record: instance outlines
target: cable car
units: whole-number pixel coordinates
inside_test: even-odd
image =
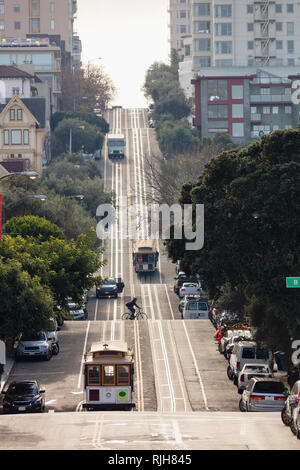
[[[89,410],[130,410],[135,407],[134,398],[134,355],[132,350],[128,348],[127,343],[122,341],[109,341],[101,343],[102,342],[93,343],[89,351],[84,354],[84,388],[85,396],[83,408]]]

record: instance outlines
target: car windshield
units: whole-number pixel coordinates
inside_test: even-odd
[[[8,389],[8,393],[11,394],[23,395],[26,394],[38,394],[38,389],[35,383],[18,383],[16,384],[11,384]]]
[[[199,310],[207,310],[208,308],[206,303],[198,303],[199,307],[198,306]]]
[[[259,393],[272,394],[283,394],[283,393],[285,389],[284,385],[282,382],[264,381],[260,381],[262,382],[257,382],[254,387],[253,392]]]
[[[46,341],[47,339],[45,333],[35,333],[37,334],[32,334],[28,335],[24,334],[21,339],[23,341]]]
[[[115,280],[111,279],[109,279],[104,281],[103,281],[102,285],[114,285],[116,284]]]

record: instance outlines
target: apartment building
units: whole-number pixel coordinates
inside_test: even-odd
[[[183,60],[184,53],[184,46],[183,35],[191,34],[191,4],[192,0],[169,0],[169,9],[170,21],[169,25],[170,31],[170,44],[171,50],[176,49]]]
[[[300,79],[300,69],[295,67],[267,67],[263,68],[251,67],[234,67],[221,70],[217,67],[201,68],[201,73],[192,82],[195,87],[195,112],[194,125],[198,128],[201,138],[212,137],[217,133],[228,133],[238,144],[245,144],[275,130],[282,129],[297,128],[299,121],[299,105],[292,100],[293,90],[293,82]]]
[[[71,56],[79,51],[73,51],[74,43],[74,22],[77,9],[77,0],[0,0],[0,38],[49,37],[51,45],[53,42],[61,47],[63,58],[64,61],[65,54]]]
[[[217,66],[221,67],[240,66],[273,66],[300,65],[300,29],[299,25],[300,13],[300,3],[292,0],[281,0],[277,1],[267,0],[240,0],[236,1],[222,0],[207,0],[203,2],[196,0],[192,0],[191,14],[192,18],[192,30],[193,40],[192,44],[193,68],[196,70],[202,67]]]

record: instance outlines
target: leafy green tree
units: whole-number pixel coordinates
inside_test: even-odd
[[[53,314],[53,302],[50,290],[45,286],[41,284],[37,276],[30,276],[28,272],[24,271],[20,262],[15,259],[4,259],[0,256],[0,338],[4,341],[11,337],[15,337],[22,332],[38,332],[46,329],[50,318]]]
[[[19,217],[15,217],[11,219],[6,223],[5,228],[5,232],[13,235],[17,234],[22,236],[23,238],[32,237],[41,242],[48,240],[53,237],[54,238],[65,239],[65,235],[62,230],[57,227],[56,225],[51,223],[47,219],[35,216],[29,215],[30,216]]]
[[[58,111],[53,114],[51,118],[51,128],[53,132],[60,122],[66,119],[77,119],[81,121],[85,121],[91,125],[97,127],[101,133],[105,134],[109,132],[109,125],[106,120],[102,117],[98,116],[93,112],[73,111]]]
[[[257,337],[266,342],[271,347],[286,348],[292,338],[297,338],[300,333],[300,293],[295,289],[285,289],[285,278],[300,272],[299,232],[300,208],[300,130],[288,130],[275,132],[240,150],[236,149],[221,154],[208,163],[205,170],[198,181],[183,185],[180,203],[205,204],[205,243],[202,250],[189,252],[185,251],[185,241],[170,240],[167,245],[170,256],[174,259],[183,258],[183,270],[198,272],[205,282],[212,296],[218,296],[224,284],[228,283],[233,287],[238,286],[244,290],[247,309],[257,330]]]
[[[53,133],[55,140],[55,149],[56,154],[60,154],[69,150],[70,142],[70,128],[72,133],[72,150],[75,152],[79,152],[84,148],[85,152],[90,153],[94,153],[98,149],[102,148],[104,137],[97,127],[79,119],[65,119],[60,121]]]

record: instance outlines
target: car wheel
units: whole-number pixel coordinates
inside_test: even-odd
[[[244,406],[243,401],[244,400],[240,399],[239,404],[239,408],[241,412],[246,412],[246,410]]]
[[[281,412],[281,418],[284,425],[286,426],[290,425],[290,419],[287,414],[287,410],[286,407],[284,407]]]
[[[297,431],[296,427],[295,429],[294,421],[295,420],[291,419],[290,426],[290,428],[293,434],[296,435]]]
[[[233,380],[233,374],[232,370],[230,366],[228,366],[227,369],[227,375],[230,380]]]
[[[297,428],[296,435],[297,439],[300,439],[300,430],[298,429]]]
[[[49,361],[52,357],[52,354],[50,350],[49,350],[46,357],[45,356],[45,361]]]
[[[238,386],[238,377],[236,376],[234,376],[233,381],[234,385],[237,386]]]

